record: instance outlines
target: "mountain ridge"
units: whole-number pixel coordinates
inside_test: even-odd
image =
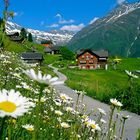
[[[49,32],[37,30],[27,28],[26,30],[27,32],[32,34],[33,38],[36,43],[39,43],[43,40],[53,40],[51,41],[55,44],[53,45],[63,45],[67,44],[68,41],[72,38],[74,34],[73,32],[63,31],[56,30],[54,31],[47,31]],[[8,21],[7,20],[6,26],[6,30],[7,34],[11,34],[16,32],[20,32],[21,28],[23,28],[23,27],[15,23]]]
[[[113,55],[118,55],[128,57],[140,57],[140,47],[140,16],[139,18],[140,12],[140,2],[139,2],[131,4],[125,3],[117,7],[106,16],[102,18],[97,20],[92,24],[84,28],[80,31],[72,38],[68,44],[68,46],[71,50],[76,51],[80,49],[86,48],[99,49],[105,49],[109,50],[110,54]]]

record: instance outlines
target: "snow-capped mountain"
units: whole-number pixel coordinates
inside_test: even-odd
[[[140,2],[134,3],[135,4],[130,4],[126,2],[125,3],[117,7],[115,7],[117,8],[113,10],[104,20],[106,23],[115,21],[116,20],[121,17],[130,13],[140,8]]]
[[[113,55],[119,55],[129,57],[140,57],[140,6],[140,2],[139,2],[131,4],[129,3],[122,3],[124,4],[118,6],[106,16],[97,20],[93,23],[84,28],[76,34],[74,36],[70,41],[68,45],[71,49],[76,51],[80,49],[86,48],[101,49],[105,49],[109,50],[110,54]]]
[[[26,29],[27,32],[31,33],[33,37],[35,42],[39,43],[43,40],[52,40],[52,42],[56,45],[63,45],[67,43],[73,36],[74,34],[73,32],[63,31],[56,30],[48,32],[42,31],[31,29]],[[22,27],[19,25],[15,23],[8,21],[7,20],[6,29],[7,34],[11,34],[16,32],[20,32],[20,31]]]

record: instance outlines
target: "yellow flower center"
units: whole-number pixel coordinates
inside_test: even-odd
[[[16,104],[12,102],[6,101],[2,101],[4,102],[0,102],[0,110],[10,113],[14,112],[16,109]]]
[[[94,129],[96,129],[96,125],[94,124],[90,124],[90,126]]]
[[[66,100],[66,97],[65,96],[61,96],[62,101],[63,100]]]
[[[29,131],[33,131],[33,128],[30,127],[26,129]]]

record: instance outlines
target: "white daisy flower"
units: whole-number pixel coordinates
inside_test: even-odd
[[[119,107],[123,106],[121,102],[120,102],[115,99],[110,99],[110,101],[114,106],[118,106]]]
[[[60,116],[64,115],[63,114],[61,111],[57,110],[55,110],[55,114]]]
[[[108,123],[103,119],[100,120],[100,121],[105,124]]]
[[[106,113],[103,109],[99,108],[98,109],[101,114],[106,115]]]
[[[126,73],[129,77],[134,78],[140,78],[138,76],[133,74],[131,71],[125,70]]]
[[[40,72],[39,70],[37,75],[33,69],[29,69],[31,70],[27,70],[23,72],[30,77],[32,79],[40,83],[42,83],[50,85],[56,85],[65,83],[62,81],[58,81],[58,77],[53,77],[52,79],[51,75],[47,74],[49,75],[42,75],[41,70]]]
[[[22,125],[22,127],[29,131],[34,131],[34,126],[29,124],[25,124],[27,125]]]
[[[70,126],[68,123],[64,122],[63,122],[59,125],[61,125],[61,127],[65,128],[69,128]]]
[[[66,101],[72,100],[72,98],[65,94],[60,94],[60,99],[64,102],[68,102]]]
[[[12,89],[9,91],[8,91],[4,89],[1,91],[0,92],[0,117],[10,116],[16,118],[19,116],[21,116],[25,113],[29,111],[28,110],[31,108],[29,107],[33,107],[35,106],[34,103],[30,102],[28,98],[24,97],[18,92],[16,92],[16,91]]]
[[[101,129],[98,124],[95,123],[95,121],[90,119],[91,120],[88,120],[87,126],[90,127],[95,130],[100,131],[101,131]]]
[[[75,111],[74,110],[74,109],[70,107],[66,107],[66,111],[69,112]]]

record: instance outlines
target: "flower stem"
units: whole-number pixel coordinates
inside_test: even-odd
[[[108,131],[108,140],[110,140],[111,132],[110,128],[111,129],[112,120],[115,108],[114,104],[112,107],[111,105],[111,110],[109,122]]]
[[[4,129],[6,117],[5,116],[2,120],[1,124],[0,133],[0,140],[4,140],[5,139],[4,136]]]
[[[122,129],[120,139],[121,140],[123,139],[124,132],[124,128],[126,119],[123,119]]]

